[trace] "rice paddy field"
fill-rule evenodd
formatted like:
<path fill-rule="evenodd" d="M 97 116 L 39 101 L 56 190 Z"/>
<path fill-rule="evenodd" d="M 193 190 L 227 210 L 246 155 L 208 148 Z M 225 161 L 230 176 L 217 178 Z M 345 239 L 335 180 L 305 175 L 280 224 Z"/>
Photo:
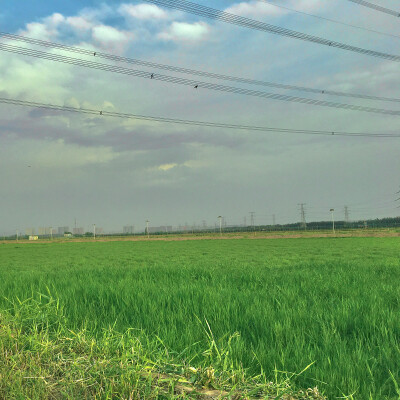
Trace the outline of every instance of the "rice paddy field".
<path fill-rule="evenodd" d="M 400 399 L 400 238 L 389 238 L 332 238 L 163 241 L 8 244 L 0 244 L 0 310 L 16 316 L 27 298 L 46 303 L 51 298 L 56 299 L 57 309 L 62 307 L 63 321 L 70 331 L 84 330 L 95 337 L 103 337 L 107 330 L 146 337 L 154 350 L 156 343 L 176 360 L 185 359 L 195 370 L 213 350 L 218 356 L 223 348 L 232 365 L 252 376 L 261 375 L 273 382 L 288 376 L 297 388 L 317 387 L 327 398 L 380 399 Z"/>

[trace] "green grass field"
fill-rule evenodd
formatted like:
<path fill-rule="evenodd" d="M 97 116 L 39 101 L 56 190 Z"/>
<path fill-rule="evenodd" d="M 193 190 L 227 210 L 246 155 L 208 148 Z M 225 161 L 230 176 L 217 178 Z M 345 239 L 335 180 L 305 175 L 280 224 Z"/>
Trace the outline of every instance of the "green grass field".
<path fill-rule="evenodd" d="M 296 385 L 304 388 L 317 386 L 329 399 L 352 394 L 354 399 L 400 399 L 400 393 L 395 383 L 400 381 L 400 238 L 318 238 L 312 239 L 164 241 L 92 243 L 0 244 L 0 310 L 9 309 L 11 299 L 38 298 L 38 293 L 49 293 L 58 299 L 65 312 L 66 324 L 72 330 L 85 328 L 100 338 L 111 325 L 116 331 L 124 332 L 129 328 L 135 328 L 148 337 L 156 337 L 175 355 L 184 354 L 194 366 L 201 362 L 199 354 L 209 348 L 208 323 L 215 339 L 223 348 L 232 334 L 239 333 L 230 343 L 230 357 L 255 376 L 262 370 L 272 381 L 277 371 L 299 372 L 312 363 L 311 367 L 294 379 Z"/>

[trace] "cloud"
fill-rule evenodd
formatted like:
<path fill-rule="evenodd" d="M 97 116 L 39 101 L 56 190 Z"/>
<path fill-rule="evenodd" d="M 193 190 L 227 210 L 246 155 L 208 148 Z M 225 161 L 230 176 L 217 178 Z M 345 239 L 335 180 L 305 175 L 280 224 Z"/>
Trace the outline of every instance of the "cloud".
<path fill-rule="evenodd" d="M 261 1 L 251 1 L 249 2 L 241 2 L 228 7 L 225 11 L 230 13 L 239 15 L 241 16 L 254 18 L 266 16 L 271 16 L 275 17 L 284 15 L 292 13 L 289 9 L 281 8 L 272 4 L 260 2 Z M 294 10 L 303 11 L 303 12 L 312 11 L 317 9 L 321 10 L 321 2 L 318 0 L 297 0 L 295 1 L 289 1 L 285 6 Z"/>
<path fill-rule="evenodd" d="M 163 10 L 155 5 L 149 4 L 143 4 L 135 5 L 127 4 L 123 4 L 119 7 L 118 11 L 121 15 L 131 17 L 136 19 L 145 20 L 163 20 L 169 18 L 168 14 Z"/>
<path fill-rule="evenodd" d="M 92 36 L 95 41 L 96 42 L 103 47 L 107 48 L 111 46 L 115 47 L 116 46 L 122 47 L 126 45 L 130 41 L 134 39 L 133 33 L 126 31 L 122 31 L 110 26 L 102 25 L 97 25 L 92 30 Z"/>
<path fill-rule="evenodd" d="M 50 16 L 43 19 L 41 23 L 37 22 L 28 23 L 25 30 L 21 34 L 37 39 L 46 40 L 51 40 L 58 36 L 59 31 L 58 30 L 61 24 L 65 22 L 65 17 L 59 13 L 55 13 Z"/>
<path fill-rule="evenodd" d="M 69 92 L 68 86 L 74 78 L 71 70 L 71 66 L 63 64 L 58 64 L 44 60 L 21 57 L 11 54 L 5 54 L 0 59 L 0 88 L 8 93 L 10 97 L 15 97 L 44 102 L 57 102 L 59 98 Z"/>
<path fill-rule="evenodd" d="M 65 144 L 63 140 L 58 140 L 57 142 L 47 143 L 47 145 L 37 149 L 36 153 L 32 157 L 32 163 L 36 166 L 40 167 L 65 168 L 74 168 L 88 165 L 108 163 L 117 157 L 118 155 L 109 148 L 105 147 L 87 148 L 71 144 Z"/>
<path fill-rule="evenodd" d="M 168 163 L 170 164 L 165 164 L 158 166 L 158 168 L 157 169 L 161 171 L 167 171 L 174 168 L 178 166 L 178 164 L 176 163 Z"/>
<path fill-rule="evenodd" d="M 135 38 L 133 32 L 120 29 L 120 28 L 109 25 L 102 22 L 102 18 L 106 18 L 111 12 L 109 8 L 101 6 L 98 10 L 94 9 L 86 9 L 77 15 L 69 16 L 65 16 L 59 13 L 55 13 L 37 22 L 28 23 L 25 29 L 19 32 L 20 34 L 38 39 L 53 41 L 62 41 L 67 37 L 69 42 L 93 42 L 97 46 L 111 50 L 123 51 L 126 45 Z"/>
<path fill-rule="evenodd" d="M 208 35 L 210 28 L 206 23 L 202 22 L 191 23 L 181 22 L 173 22 L 167 30 L 163 32 L 159 33 L 158 37 L 163 40 L 171 41 L 192 42 L 201 41 L 205 39 Z"/>
<path fill-rule="evenodd" d="M 80 31 L 87 31 L 93 28 L 94 24 L 94 22 L 82 16 L 74 16 L 72 17 L 68 17 L 67 16 L 66 21 L 69 26 L 75 30 Z"/>
<path fill-rule="evenodd" d="M 269 4 L 256 1 L 251 2 L 243 2 L 233 5 L 225 10 L 226 12 L 243 16 L 247 17 L 270 16 L 279 16 L 287 13 L 286 11 Z"/>

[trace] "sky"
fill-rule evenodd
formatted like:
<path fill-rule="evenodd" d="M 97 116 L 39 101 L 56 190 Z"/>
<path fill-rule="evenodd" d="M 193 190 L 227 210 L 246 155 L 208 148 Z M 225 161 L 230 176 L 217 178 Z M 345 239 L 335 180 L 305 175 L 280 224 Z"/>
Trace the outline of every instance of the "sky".
<path fill-rule="evenodd" d="M 0 234 L 47 226 L 73 226 L 75 220 L 88 231 L 93 223 L 107 231 L 120 232 L 124 225 L 134 225 L 139 232 L 150 219 L 150 225 L 214 225 L 221 214 L 228 225 L 250 223 L 250 212 L 255 212 L 255 224 L 271 224 L 275 215 L 276 224 L 300 221 L 299 203 L 306 203 L 306 221 L 330 220 L 330 208 L 335 208 L 335 218 L 344 220 L 344 205 L 349 206 L 350 220 L 400 215 L 395 199 L 400 183 L 400 138 L 321 136 L 293 133 L 241 131 L 57 112 L 0 104 Z M 3 0 L 0 15 L 0 31 L 142 60 L 234 76 L 321 89 L 398 98 L 400 84 L 399 63 L 240 27 L 156 6 L 145 1 L 56 0 L 52 2 Z M 397 133 L 400 126 L 400 117 L 279 101 L 185 86 L 87 68 L 0 51 L 0 97 L 36 102 L 161 117 L 295 129 L 380 133 Z M 400 55 L 400 26 L 395 18 L 344 0 L 275 0 L 274 4 L 398 36 L 386 36 L 317 19 L 260 1 L 198 0 L 201 4 L 278 26 L 369 49 Z M 399 103 L 357 99 L 225 82 L 109 61 L 96 61 L 144 71 L 276 93 L 400 111 Z M 31 47 L 49 53 L 89 59 L 83 56 L 38 47 Z M 393 0 L 373 0 L 377 4 L 393 9 Z M 0 42 L 25 47 L 30 46 L 1 38 Z"/>

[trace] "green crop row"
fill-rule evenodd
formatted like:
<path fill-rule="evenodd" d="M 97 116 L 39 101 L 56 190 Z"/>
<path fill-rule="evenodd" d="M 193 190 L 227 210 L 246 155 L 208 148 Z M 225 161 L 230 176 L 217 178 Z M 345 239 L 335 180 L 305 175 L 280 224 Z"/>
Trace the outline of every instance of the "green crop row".
<path fill-rule="evenodd" d="M 258 376 L 261 370 L 267 380 L 274 381 L 276 373 L 290 374 L 292 386 L 305 388 L 318 386 L 321 392 L 332 398 L 351 395 L 352 399 L 398 399 L 400 395 L 396 386 L 400 379 L 400 243 L 398 238 L 328 238 L 324 239 L 228 240 L 87 243 L 11 244 L 0 245 L 0 292 L 6 297 L 0 300 L 0 308 L 4 310 L 17 299 L 37 298 L 38 293 L 49 293 L 58 300 L 64 311 L 66 327 L 72 330 L 84 330 L 100 340 L 106 329 L 122 333 L 129 329 L 144 333 L 146 337 L 155 338 L 175 355 L 183 354 L 193 368 L 201 367 L 209 348 L 208 325 L 216 342 L 226 343 L 232 335 L 236 339 L 230 343 L 230 360 L 251 376 Z M 302 374 L 296 375 L 310 365 Z"/>

